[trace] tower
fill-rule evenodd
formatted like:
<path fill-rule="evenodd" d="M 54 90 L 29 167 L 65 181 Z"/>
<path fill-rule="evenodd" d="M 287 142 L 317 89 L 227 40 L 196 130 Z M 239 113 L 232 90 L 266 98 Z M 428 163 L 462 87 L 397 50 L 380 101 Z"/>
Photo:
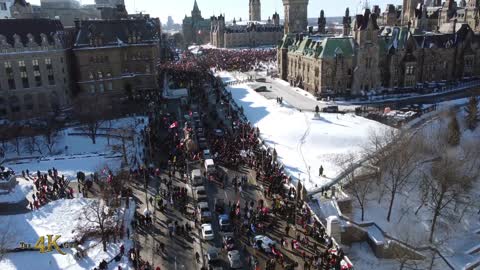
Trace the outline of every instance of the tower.
<path fill-rule="evenodd" d="M 306 31 L 308 24 L 307 18 L 308 0 L 283 0 L 284 10 L 284 16 L 285 24 L 284 28 L 285 34 L 290 33 L 297 33 Z"/>
<path fill-rule="evenodd" d="M 352 23 L 351 18 L 349 14 L 349 8 L 346 8 L 345 15 L 343 18 L 343 36 L 348 36 L 350 35 L 351 21 Z"/>
<path fill-rule="evenodd" d="M 327 33 L 326 32 L 325 30 L 326 26 L 326 19 L 324 15 L 324 10 L 321 10 L 320 15 L 320 17 L 318 19 L 318 33 L 323 34 Z"/>
<path fill-rule="evenodd" d="M 200 20 L 202 18 L 200 9 L 199 8 L 196 0 L 194 2 L 194 6 L 192 12 L 191 11 L 192 19 L 193 21 Z"/>
<path fill-rule="evenodd" d="M 418 5 L 418 4 L 422 2 L 423 4 L 423 1 L 417 0 L 403 0 L 403 5 L 402 18 L 402 22 L 401 20 L 402 25 L 407 25 L 409 21 L 413 22 L 415 18 L 416 12 L 415 12 Z"/>
<path fill-rule="evenodd" d="M 261 21 L 261 5 L 260 0 L 249 0 L 249 20 L 252 21 Z"/>
<path fill-rule="evenodd" d="M 272 17 L 274 25 L 277 26 L 281 25 L 280 24 L 280 18 L 278 13 L 276 12 L 275 12 Z"/>

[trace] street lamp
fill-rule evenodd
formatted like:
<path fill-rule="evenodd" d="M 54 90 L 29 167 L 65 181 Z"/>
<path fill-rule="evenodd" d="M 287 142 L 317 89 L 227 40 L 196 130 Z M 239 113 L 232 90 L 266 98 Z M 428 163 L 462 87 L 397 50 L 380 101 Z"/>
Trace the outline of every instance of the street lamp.
<path fill-rule="evenodd" d="M 148 184 L 147 178 L 146 171 L 148 167 L 149 166 L 145 166 L 144 171 L 144 179 L 145 197 L 145 202 L 147 206 L 147 211 L 149 211 L 148 196 L 147 190 Z M 151 130 L 149 126 L 147 126 L 146 131 L 148 138 L 149 143 L 148 150 L 150 158 L 150 163 L 151 161 L 151 151 L 150 136 L 150 132 Z M 145 157 L 145 161 L 147 160 Z M 144 163 L 147 164 L 147 162 Z"/>

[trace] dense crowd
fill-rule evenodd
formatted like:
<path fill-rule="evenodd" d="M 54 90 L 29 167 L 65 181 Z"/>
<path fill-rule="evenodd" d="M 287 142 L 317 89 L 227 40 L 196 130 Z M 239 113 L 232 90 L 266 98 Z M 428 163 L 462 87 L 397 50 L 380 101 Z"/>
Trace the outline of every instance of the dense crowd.
<path fill-rule="evenodd" d="M 245 72 L 253 69 L 261 63 L 272 63 L 276 58 L 277 49 L 265 49 L 261 50 L 255 49 L 231 50 L 211 49 L 202 49 L 199 54 L 194 54 L 189 51 L 184 52 L 179 61 L 163 63 L 159 65 L 159 71 L 170 76 L 172 84 L 178 87 L 182 87 L 193 86 L 202 87 L 205 79 L 209 77 L 209 69 L 232 71 L 233 70 Z"/>

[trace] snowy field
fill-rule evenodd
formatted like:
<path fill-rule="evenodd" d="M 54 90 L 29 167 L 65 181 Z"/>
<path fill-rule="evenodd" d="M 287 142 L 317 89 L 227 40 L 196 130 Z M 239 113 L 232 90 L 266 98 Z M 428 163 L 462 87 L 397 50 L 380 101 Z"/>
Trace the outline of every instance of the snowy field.
<path fill-rule="evenodd" d="M 392 213 L 392 218 L 389 223 L 386 219 L 389 203 L 389 195 L 381 195 L 381 187 L 375 186 L 367 196 L 365 215 L 365 221 L 373 221 L 383 229 L 389 235 L 415 246 L 420 247 L 429 245 L 428 239 L 432 221 L 432 208 L 427 206 L 427 202 L 422 200 L 422 188 L 420 179 L 428 169 L 423 166 L 415 171 L 407 185 L 396 197 Z M 447 208 L 439 218 L 434 235 L 434 245 L 456 269 L 462 269 L 469 264 L 480 262 L 480 213 L 478 209 L 478 198 L 480 198 L 480 182 L 478 178 L 469 190 L 467 195 L 471 198 L 475 198 L 471 206 L 465 209 L 463 205 L 459 205 L 457 210 Z M 477 147 L 480 140 L 480 126 L 473 132 L 467 129 L 463 121 L 465 112 L 461 109 L 457 116 L 462 134 L 459 146 L 468 147 L 472 146 Z M 448 118 L 442 117 L 435 117 L 419 130 L 419 134 L 425 134 L 431 140 L 435 139 L 435 134 L 440 130 L 448 130 Z M 356 199 L 353 200 L 354 210 L 352 218 L 357 222 L 361 222 L 361 211 Z M 461 101 L 453 101 L 443 105 L 448 107 L 466 101 L 462 99 Z M 352 247 L 352 251 L 359 254 L 361 246 Z M 374 266 L 374 260 L 370 260 L 371 266 Z M 448 151 L 460 151 L 454 149 Z M 425 205 L 419 209 L 421 204 Z M 445 268 L 433 268 L 437 269 L 447 269 Z"/>
<path fill-rule="evenodd" d="M 17 203 L 22 201 L 27 197 L 31 198 L 30 194 L 32 194 L 34 190 L 34 186 L 33 181 L 29 181 L 25 179 L 22 177 L 17 177 L 16 179 L 19 183 L 14 187 L 15 188 L 7 193 L 7 191 L 3 191 L 0 195 L 0 204 L 3 203 Z"/>
<path fill-rule="evenodd" d="M 14 248 L 18 247 L 21 241 L 34 245 L 40 236 L 44 236 L 48 234 L 61 235 L 57 243 L 70 242 L 80 237 L 80 230 L 93 225 L 88 223 L 82 216 L 84 212 L 84 208 L 93 201 L 91 199 L 78 198 L 69 200 L 64 199 L 52 202 L 42 207 L 36 211 L 20 215 L 0 216 L 0 230 L 7 234 L 8 244 L 7 248 Z M 76 261 L 73 255 L 74 250 L 67 248 L 62 249 L 67 255 L 61 255 L 55 251 L 42 254 L 37 251 L 26 251 L 14 253 L 8 253 L 0 262 L 0 269 L 5 270 L 24 270 L 28 269 L 47 270 L 67 269 L 69 270 L 92 269 L 97 266 L 104 259 L 109 261 L 119 253 L 120 244 L 124 244 L 126 253 L 132 245 L 132 241 L 128 239 L 123 239 L 117 243 L 109 243 L 107 246 L 107 252 L 103 252 L 102 245 L 97 241 L 88 241 L 81 245 L 87 248 L 87 257 Z M 124 223 L 128 225 L 133 217 L 135 207 L 132 203 L 129 209 L 122 208 Z M 134 269 L 129 267 L 127 258 L 124 256 L 120 262 L 112 262 L 107 269 L 117 269 L 118 265 L 125 269 Z"/>
<path fill-rule="evenodd" d="M 272 148 L 276 149 L 280 161 L 284 164 L 286 169 L 296 180 L 301 179 L 308 189 L 327 184 L 340 173 L 341 169 L 337 161 L 344 154 L 358 152 L 366 142 L 370 133 L 374 130 L 386 127 L 380 123 L 350 114 L 333 114 L 321 113 L 319 119 L 315 118 L 314 113 L 308 112 L 301 112 L 287 104 L 279 105 L 273 100 L 269 100 L 256 92 L 245 84 L 227 86 L 227 91 L 231 92 L 236 103 L 244 108 L 244 114 L 253 125 L 259 127 L 262 139 Z M 218 75 L 226 82 L 234 80 L 230 73 L 220 71 Z M 324 177 L 319 177 L 319 168 L 322 164 L 324 171 Z"/>
<path fill-rule="evenodd" d="M 86 135 L 78 135 L 85 132 L 79 127 L 73 127 L 59 131 L 55 139 L 55 143 L 51 151 L 49 151 L 43 136 L 39 136 L 35 137 L 36 147 L 27 149 L 26 145 L 28 145 L 32 138 L 23 138 L 19 140 L 23 147 L 17 152 L 13 141 L 2 145 L 5 154 L 5 159 L 9 160 L 4 165 L 14 170 L 18 176 L 22 170 L 28 169 L 33 173 L 40 169 L 42 173 L 54 167 L 58 170 L 60 175 L 65 175 L 71 180 L 75 180 L 77 171 L 83 171 L 88 175 L 94 172 L 98 172 L 106 168 L 116 171 L 121 167 L 122 154 L 118 150 L 121 140 L 112 135 L 117 130 L 131 130 L 135 141 L 127 140 L 126 141 L 129 162 L 130 166 L 143 150 L 137 147 L 140 136 L 140 132 L 145 126 L 148 120 L 146 117 L 130 117 L 103 122 L 95 143 Z"/>

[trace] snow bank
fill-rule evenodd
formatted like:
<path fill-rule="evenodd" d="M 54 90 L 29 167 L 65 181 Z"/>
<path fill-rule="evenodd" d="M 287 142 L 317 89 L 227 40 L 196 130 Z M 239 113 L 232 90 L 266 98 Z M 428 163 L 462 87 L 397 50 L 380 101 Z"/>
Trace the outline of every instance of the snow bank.
<path fill-rule="evenodd" d="M 90 199 L 75 199 L 71 200 L 61 200 L 50 203 L 35 212 L 23 215 L 5 216 L 0 216 L 0 229 L 3 230 L 6 226 L 15 227 L 15 230 L 18 234 L 13 237 L 16 239 L 34 244 L 40 235 L 53 234 L 57 234 L 62 235 L 58 242 L 59 244 L 64 242 L 71 241 L 77 236 L 78 232 L 77 228 L 86 226 L 86 221 L 80 217 L 83 213 L 83 208 L 93 201 Z M 87 248 L 87 256 L 83 259 L 79 260 L 75 260 L 74 255 L 74 249 L 62 248 L 66 255 L 62 255 L 54 251 L 49 253 L 42 254 L 37 251 L 29 251 L 14 253 L 8 253 L 0 262 L 0 269 L 5 270 L 23 270 L 27 269 L 46 270 L 58 270 L 62 269 L 75 270 L 94 269 L 104 259 L 108 262 L 114 258 L 119 252 L 121 244 L 124 244 L 126 253 L 133 245 L 132 240 L 125 238 L 116 243 L 108 243 L 107 248 L 107 252 L 103 252 L 102 245 L 99 240 L 89 241 L 81 245 Z M 127 256 L 123 256 L 119 262 L 112 261 L 109 265 L 108 269 L 117 269 L 118 266 L 125 270 L 134 269 L 128 261 Z M 131 200 L 130 208 L 126 209 L 122 208 L 124 224 L 129 225 L 135 210 L 135 203 Z"/>
<path fill-rule="evenodd" d="M 91 199 L 77 198 L 75 199 L 63 199 L 51 202 L 42 207 L 38 210 L 24 214 L 4 216 L 0 216 L 0 232 L 8 232 L 9 237 L 8 248 L 13 249 L 19 247 L 20 242 L 35 244 L 39 236 L 45 236 L 50 234 L 62 236 L 58 241 L 59 245 L 61 243 L 73 241 L 78 234 L 80 229 L 86 226 L 88 222 L 82 217 L 84 208 L 94 200 Z"/>
<path fill-rule="evenodd" d="M 7 193 L 0 193 L 0 203 L 17 203 L 23 201 L 29 194 L 33 193 L 33 188 L 34 186 L 33 181 L 29 181 L 21 177 L 17 177 L 18 184 L 17 184 L 13 190 Z"/>
<path fill-rule="evenodd" d="M 245 115 L 249 121 L 260 129 L 262 139 L 272 148 L 276 149 L 280 161 L 285 165 L 285 169 L 295 178 L 304 181 L 306 188 L 310 189 L 327 184 L 340 173 L 341 169 L 335 159 L 348 153 L 358 153 L 366 143 L 370 132 L 375 129 L 384 128 L 383 124 L 350 114 L 332 114 L 322 113 L 319 120 L 314 119 L 314 113 L 306 112 L 301 112 L 293 108 L 279 105 L 273 100 L 269 100 L 257 93 L 245 84 L 227 86 L 227 90 L 232 93 L 232 97 L 239 106 L 243 107 Z M 231 81 L 233 76 L 225 72 L 221 72 L 217 74 L 225 81 Z M 325 176 L 319 176 L 319 168 L 322 164 Z"/>

